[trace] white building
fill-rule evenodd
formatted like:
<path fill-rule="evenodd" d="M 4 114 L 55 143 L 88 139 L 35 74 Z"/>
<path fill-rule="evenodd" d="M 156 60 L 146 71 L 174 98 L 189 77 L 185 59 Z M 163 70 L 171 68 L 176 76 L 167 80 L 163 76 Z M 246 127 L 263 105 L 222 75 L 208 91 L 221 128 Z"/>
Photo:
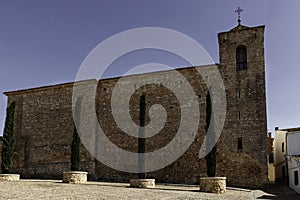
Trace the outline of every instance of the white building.
<path fill-rule="evenodd" d="M 287 158 L 288 162 L 288 167 L 289 187 L 298 193 L 300 193 L 299 175 L 300 173 L 300 156 L 290 156 Z"/>
<path fill-rule="evenodd" d="M 275 176 L 276 180 L 284 179 L 288 178 L 289 186 L 291 188 L 300 194 L 299 176 L 300 172 L 300 126 L 299 128 L 285 129 L 281 129 L 275 128 L 274 151 L 274 156 Z"/>

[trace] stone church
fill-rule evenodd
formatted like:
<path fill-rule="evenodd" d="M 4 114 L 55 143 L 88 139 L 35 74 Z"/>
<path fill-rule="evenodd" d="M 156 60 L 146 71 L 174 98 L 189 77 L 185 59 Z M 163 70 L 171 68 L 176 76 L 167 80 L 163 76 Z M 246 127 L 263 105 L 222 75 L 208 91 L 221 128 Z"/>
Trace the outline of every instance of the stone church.
<path fill-rule="evenodd" d="M 250 188 L 263 188 L 268 182 L 267 141 L 267 130 L 265 76 L 264 45 L 264 26 L 249 27 L 239 24 L 235 28 L 218 34 L 220 64 L 216 64 L 224 82 L 227 102 L 225 123 L 217 145 L 217 176 L 227 176 L 227 185 Z M 16 101 L 15 126 L 16 153 L 13 160 L 13 172 L 21 174 L 21 178 L 62 178 L 62 172 L 70 170 L 70 149 L 73 131 L 72 99 L 73 83 L 66 83 L 57 85 L 14 91 L 4 93 L 8 98 L 8 104 Z M 206 165 L 204 159 L 200 159 L 198 155 L 205 133 L 205 117 L 206 97 L 208 89 L 201 76 L 196 69 L 202 67 L 207 69 L 211 66 L 197 66 L 177 69 L 187 80 L 193 86 L 201 112 L 197 135 L 187 151 L 178 159 L 169 165 L 159 170 L 147 173 L 148 177 L 155 178 L 157 182 L 181 183 L 194 184 L 199 182 L 199 176 L 206 176 Z M 146 140 L 147 151 L 153 151 L 162 147 L 169 143 L 175 135 L 179 126 L 180 116 L 180 109 L 175 95 L 165 87 L 153 84 L 147 86 L 146 92 L 147 98 L 147 108 L 156 103 L 161 105 L 165 108 L 167 115 L 165 127 L 156 135 Z M 96 101 L 96 109 L 99 123 L 109 139 L 119 147 L 132 152 L 137 152 L 137 138 L 128 135 L 118 128 L 112 115 L 110 101 L 113 89 L 119 78 L 110 78 L 98 81 Z M 94 158 L 88 150 L 82 144 L 81 151 L 81 169 L 88 172 L 90 180 L 127 181 L 132 178 L 137 178 L 136 174 L 119 171 L 111 168 Z M 137 88 L 130 101 L 130 113 L 133 121 L 138 124 L 138 109 L 139 96 L 142 92 L 142 88 Z M 169 71 L 155 72 L 128 76 L 124 78 L 129 81 L 143 78 L 147 76 L 168 76 Z M 180 88 L 180 81 L 174 86 Z"/>

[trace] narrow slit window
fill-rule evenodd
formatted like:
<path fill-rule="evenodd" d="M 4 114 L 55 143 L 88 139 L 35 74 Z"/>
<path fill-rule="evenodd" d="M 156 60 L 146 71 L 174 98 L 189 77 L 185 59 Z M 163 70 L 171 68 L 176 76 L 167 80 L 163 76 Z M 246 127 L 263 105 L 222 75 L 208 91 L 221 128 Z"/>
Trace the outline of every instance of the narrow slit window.
<path fill-rule="evenodd" d="M 282 152 L 284 152 L 284 142 L 282 142 Z"/>
<path fill-rule="evenodd" d="M 241 151 L 243 150 L 243 145 L 242 138 L 238 138 L 238 150 Z"/>
<path fill-rule="evenodd" d="M 237 47 L 236 52 L 236 67 L 239 72 L 239 70 L 243 70 L 247 69 L 247 50 L 245 46 L 240 45 L 240 46 Z"/>

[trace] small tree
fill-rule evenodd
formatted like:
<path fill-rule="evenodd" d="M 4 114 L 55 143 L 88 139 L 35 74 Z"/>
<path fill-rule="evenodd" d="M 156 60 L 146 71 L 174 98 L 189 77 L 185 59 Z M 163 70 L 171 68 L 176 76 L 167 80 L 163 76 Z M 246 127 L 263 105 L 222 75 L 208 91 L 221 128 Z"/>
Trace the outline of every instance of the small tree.
<path fill-rule="evenodd" d="M 10 174 L 12 172 L 13 158 L 15 152 L 14 149 L 15 140 L 14 139 L 14 116 L 16 104 L 17 103 L 13 102 L 7 107 L 6 112 L 6 117 L 4 130 L 3 137 L 3 141 L 2 158 L 2 162 L 1 166 L 2 170 L 2 173 L 6 174 Z"/>
<path fill-rule="evenodd" d="M 82 98 L 80 97 L 78 97 L 75 105 L 74 120 L 74 125 L 73 138 L 71 146 L 71 171 L 80 171 L 80 148 L 81 142 L 79 134 L 77 129 L 75 125 L 76 123 L 78 127 L 80 123 L 80 114 L 81 110 Z"/>
<path fill-rule="evenodd" d="M 214 123 L 213 117 L 214 113 L 212 113 L 212 105 L 210 92 L 208 91 L 207 95 L 206 96 L 206 124 L 205 128 L 206 132 L 206 146 L 209 147 L 210 145 L 215 143 Z M 206 155 L 205 160 L 206 160 L 207 172 L 208 177 L 215 177 L 216 173 L 216 166 L 217 148 L 217 144 L 215 144 L 211 151 Z M 209 126 L 211 123 L 211 128 L 209 131 Z M 208 132 L 211 131 L 210 133 Z"/>
<path fill-rule="evenodd" d="M 138 176 L 139 179 L 143 179 L 146 178 L 146 172 L 145 159 L 146 145 L 145 130 L 144 125 L 145 127 L 146 109 L 146 97 L 145 93 L 143 93 L 140 98 L 140 113 L 139 117 L 140 123 L 139 135 L 138 142 L 138 151 L 139 155 L 138 160 L 138 165 L 139 169 L 143 171 L 143 173 L 139 173 Z"/>

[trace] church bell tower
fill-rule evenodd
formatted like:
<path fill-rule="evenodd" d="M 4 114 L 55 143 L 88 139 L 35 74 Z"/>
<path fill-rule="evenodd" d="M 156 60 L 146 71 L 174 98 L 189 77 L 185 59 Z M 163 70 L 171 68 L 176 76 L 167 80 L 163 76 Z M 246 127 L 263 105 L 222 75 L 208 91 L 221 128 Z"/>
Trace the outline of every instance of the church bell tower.
<path fill-rule="evenodd" d="M 243 160 L 248 159 L 247 163 L 237 162 L 229 166 L 224 166 L 220 168 L 233 168 L 232 173 L 226 173 L 231 170 L 224 171 L 224 174 L 228 177 L 228 181 L 233 185 L 237 182 L 241 183 L 250 179 L 242 174 L 252 173 L 246 170 L 254 171 L 256 174 L 254 178 L 252 176 L 253 186 L 257 180 L 257 183 L 267 182 L 268 171 L 267 166 L 267 124 L 266 107 L 265 72 L 264 49 L 264 34 L 265 26 L 249 27 L 241 24 L 240 14 L 242 10 L 238 7 L 238 25 L 229 31 L 218 34 L 220 64 L 219 69 L 223 77 L 224 84 L 226 89 L 227 107 L 227 112 L 225 124 L 222 134 L 223 140 L 222 147 L 230 152 L 227 156 L 225 150 L 221 160 L 220 166 L 222 166 L 222 162 L 232 162 L 230 156 L 236 158 L 233 160 Z"/>

